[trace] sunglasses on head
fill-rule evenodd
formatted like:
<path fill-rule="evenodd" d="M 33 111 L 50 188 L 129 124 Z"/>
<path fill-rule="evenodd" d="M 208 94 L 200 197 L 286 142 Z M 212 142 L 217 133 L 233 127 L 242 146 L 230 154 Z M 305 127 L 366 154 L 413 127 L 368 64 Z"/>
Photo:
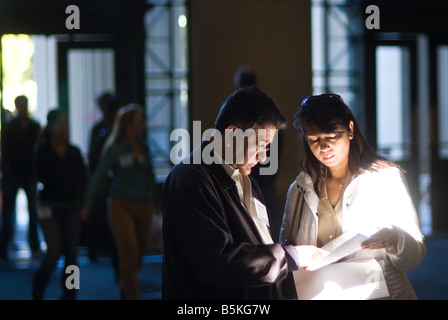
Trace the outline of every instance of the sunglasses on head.
<path fill-rule="evenodd" d="M 303 106 L 309 103 L 320 102 L 340 102 L 344 103 L 342 98 L 340 95 L 332 93 L 324 93 L 324 94 L 309 96 L 302 100 L 301 106 Z"/>

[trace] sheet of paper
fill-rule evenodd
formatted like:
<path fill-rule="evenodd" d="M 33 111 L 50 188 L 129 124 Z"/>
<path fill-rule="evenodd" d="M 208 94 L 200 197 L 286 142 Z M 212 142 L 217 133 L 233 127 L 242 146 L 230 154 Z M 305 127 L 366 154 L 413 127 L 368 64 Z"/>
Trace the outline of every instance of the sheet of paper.
<path fill-rule="evenodd" d="M 293 272 L 296 289 L 299 300 L 365 300 L 382 298 L 390 296 L 389 294 L 381 267 L 375 259 L 371 258 L 367 259 L 355 259 L 329 265 L 314 271 L 302 269 Z"/>

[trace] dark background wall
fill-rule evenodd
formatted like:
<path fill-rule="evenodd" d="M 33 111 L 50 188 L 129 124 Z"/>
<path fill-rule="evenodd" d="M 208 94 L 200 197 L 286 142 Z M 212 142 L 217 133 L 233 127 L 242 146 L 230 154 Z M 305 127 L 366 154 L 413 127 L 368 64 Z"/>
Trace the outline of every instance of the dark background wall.
<path fill-rule="evenodd" d="M 233 90 L 233 76 L 238 66 L 242 64 L 252 67 L 257 74 L 258 86 L 275 100 L 289 122 L 289 127 L 285 133 L 284 146 L 278 173 L 277 187 L 279 199 L 283 207 L 287 189 L 298 173 L 296 139 L 292 124 L 292 117 L 302 99 L 312 93 L 311 74 L 311 10 L 309 1 L 283 0 L 276 1 L 264 0 L 215 0 L 211 1 L 191 0 L 189 8 L 190 22 L 190 51 L 191 91 L 190 96 L 192 120 L 201 120 L 203 129 L 212 128 L 219 109 L 224 100 Z"/>

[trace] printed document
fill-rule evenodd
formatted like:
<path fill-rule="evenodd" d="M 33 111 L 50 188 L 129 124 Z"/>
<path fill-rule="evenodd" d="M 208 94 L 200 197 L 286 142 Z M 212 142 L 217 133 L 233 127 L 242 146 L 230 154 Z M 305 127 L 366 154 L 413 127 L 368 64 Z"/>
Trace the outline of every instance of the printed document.
<path fill-rule="evenodd" d="M 323 247 L 322 248 L 330 253 L 306 269 L 300 269 L 293 272 L 297 295 L 299 300 L 317 300 L 321 299 L 336 300 L 363 300 L 383 298 L 389 296 L 382 269 L 378 262 L 370 254 L 356 254 L 361 248 L 361 244 L 370 237 L 359 233 L 346 232 Z"/>
<path fill-rule="evenodd" d="M 329 254 L 312 265 L 308 266 L 307 270 L 313 271 L 335 262 L 352 254 L 361 249 L 361 244 L 370 237 L 359 233 L 346 232 L 327 244 L 321 248 L 325 250 L 330 253 Z"/>

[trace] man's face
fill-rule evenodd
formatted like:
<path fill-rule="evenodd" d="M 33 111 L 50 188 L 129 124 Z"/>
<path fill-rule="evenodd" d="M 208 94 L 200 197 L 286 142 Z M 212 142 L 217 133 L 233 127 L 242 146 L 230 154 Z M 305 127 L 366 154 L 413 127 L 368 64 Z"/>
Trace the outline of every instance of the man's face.
<path fill-rule="evenodd" d="M 272 125 L 264 127 L 256 127 L 250 131 L 246 131 L 247 135 L 244 135 L 243 143 L 238 143 L 238 141 L 232 145 L 233 149 L 234 159 L 232 166 L 240 171 L 241 174 L 245 175 L 249 175 L 252 169 L 258 162 L 262 162 L 266 160 L 266 152 L 269 145 L 273 140 L 277 131 L 275 126 Z M 226 129 L 237 129 L 237 126 L 230 126 Z"/>

